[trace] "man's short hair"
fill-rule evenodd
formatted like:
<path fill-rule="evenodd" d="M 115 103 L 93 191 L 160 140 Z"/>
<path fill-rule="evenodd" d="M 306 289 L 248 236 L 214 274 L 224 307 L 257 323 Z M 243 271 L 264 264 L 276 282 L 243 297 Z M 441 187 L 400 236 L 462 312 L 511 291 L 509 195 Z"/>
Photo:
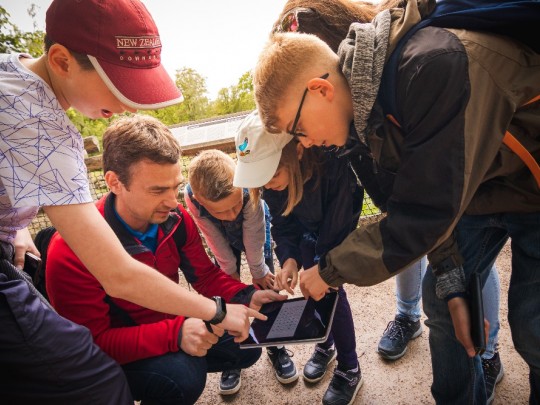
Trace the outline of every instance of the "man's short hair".
<path fill-rule="evenodd" d="M 290 99 L 291 95 L 287 93 L 293 88 L 298 87 L 298 80 L 307 73 L 320 68 L 320 72 L 314 73 L 314 77 L 329 73 L 337 72 L 338 62 L 337 56 L 326 43 L 314 35 L 298 33 L 276 33 L 271 36 L 260 55 L 256 66 L 253 72 L 253 79 L 256 102 L 262 121 L 269 132 L 277 133 L 285 130 L 277 126 L 278 119 L 277 114 L 278 106 L 285 100 Z M 298 98 L 299 104 L 302 94 L 299 89 Z"/>
<path fill-rule="evenodd" d="M 103 172 L 111 171 L 115 172 L 122 183 L 128 188 L 131 178 L 130 168 L 135 164 L 143 160 L 147 160 L 159 164 L 177 164 L 181 156 L 181 149 L 178 142 L 167 127 L 157 119 L 147 115 L 134 115 L 122 117 L 112 122 L 103 135 Z"/>
<path fill-rule="evenodd" d="M 231 195 L 236 188 L 233 184 L 234 173 L 236 164 L 231 156 L 219 150 L 213 149 L 200 152 L 196 157 L 191 160 L 188 169 L 188 180 L 195 196 L 200 196 L 208 201 L 216 202 Z"/>

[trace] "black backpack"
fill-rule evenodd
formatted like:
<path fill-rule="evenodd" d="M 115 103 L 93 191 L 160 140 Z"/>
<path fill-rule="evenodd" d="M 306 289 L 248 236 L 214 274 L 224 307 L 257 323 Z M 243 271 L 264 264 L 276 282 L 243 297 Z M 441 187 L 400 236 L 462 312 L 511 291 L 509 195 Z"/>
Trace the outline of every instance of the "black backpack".
<path fill-rule="evenodd" d="M 398 127 L 403 120 L 397 107 L 398 103 L 395 90 L 397 85 L 397 71 L 404 45 L 418 30 L 428 26 L 433 26 L 445 28 L 468 29 L 476 31 L 484 31 L 506 36 L 521 42 L 540 54 L 540 38 L 539 34 L 540 18 L 540 0 L 441 0 L 436 3 L 435 10 L 410 29 L 398 43 L 384 67 L 378 98 L 386 117 Z M 503 140 L 504 144 L 520 157 L 531 171 L 540 187 L 540 167 L 533 157 L 513 135 L 507 132 Z M 536 97 L 527 104 L 537 101 L 540 97 Z"/>
<path fill-rule="evenodd" d="M 52 226 L 48 227 L 44 228 L 37 233 L 34 240 L 34 243 L 41 255 L 41 265 L 35 270 L 34 274 L 30 274 L 32 278 L 33 283 L 37 290 L 49 301 L 49 298 L 46 290 L 45 281 L 45 269 L 47 257 L 47 252 L 52 236 L 56 233 L 56 229 Z"/>

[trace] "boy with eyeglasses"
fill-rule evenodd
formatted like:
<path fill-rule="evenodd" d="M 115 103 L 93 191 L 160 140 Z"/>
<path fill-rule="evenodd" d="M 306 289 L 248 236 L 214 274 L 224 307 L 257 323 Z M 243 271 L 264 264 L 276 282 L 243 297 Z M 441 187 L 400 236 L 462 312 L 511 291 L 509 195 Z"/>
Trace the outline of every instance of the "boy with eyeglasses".
<path fill-rule="evenodd" d="M 534 245 L 539 236 L 540 204 L 540 194 L 533 175 L 518 157 L 510 154 L 501 143 L 507 128 L 524 142 L 537 158 L 540 149 L 537 137 L 539 105 L 535 98 L 540 92 L 540 56 L 532 50 L 512 40 L 484 33 L 428 27 L 417 32 L 405 45 L 398 71 L 396 94 L 404 120 L 399 127 L 385 118 L 378 102 L 378 91 L 387 55 L 397 41 L 398 33 L 419 21 L 423 3 L 407 2 L 406 11 L 388 10 L 381 12 L 372 23 L 352 25 L 336 56 L 325 43 L 311 35 L 291 33 L 273 35 L 261 55 L 254 73 L 255 92 L 260 115 L 271 132 L 287 131 L 298 137 L 304 146 L 342 146 L 351 142 L 361 150 L 360 158 L 374 159 L 372 176 L 387 195 L 388 214 L 384 219 L 356 230 L 340 245 L 321 258 L 319 265 L 302 273 L 300 284 L 304 294 L 319 299 L 327 288 L 348 282 L 359 285 L 376 284 L 396 274 L 409 264 L 441 245 L 454 232 L 464 264 L 441 272 L 441 263 L 431 263 L 437 276 L 428 271 L 424 279 L 423 300 L 428 320 L 434 377 L 432 392 L 437 402 L 477 400 L 486 401 L 480 360 L 472 346 L 465 295 L 467 283 L 472 273 L 480 273 L 484 284 L 495 257 L 508 238 L 512 237 L 514 248 L 513 284 L 510 289 L 513 315 L 510 320 L 512 330 L 521 330 L 516 346 L 531 368 L 531 398 L 537 399 L 540 391 L 539 322 L 531 323 L 531 314 L 520 304 L 526 301 L 538 307 L 540 299 L 532 292 L 540 276 L 530 270 L 539 266 L 540 254 Z M 494 236 L 484 243 L 484 232 Z"/>

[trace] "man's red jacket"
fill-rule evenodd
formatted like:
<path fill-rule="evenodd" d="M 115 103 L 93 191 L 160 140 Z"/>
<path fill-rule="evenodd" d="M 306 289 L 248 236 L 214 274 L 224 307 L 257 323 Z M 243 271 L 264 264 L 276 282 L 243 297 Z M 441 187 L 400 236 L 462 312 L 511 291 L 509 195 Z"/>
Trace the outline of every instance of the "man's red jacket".
<path fill-rule="evenodd" d="M 124 300 L 113 298 L 107 295 L 99 282 L 86 268 L 57 232 L 51 240 L 48 252 L 46 267 L 46 287 L 52 304 L 60 315 L 89 328 L 97 345 L 113 358 L 121 364 L 178 351 L 178 335 L 185 318 L 151 310 Z M 115 215 L 114 208 L 115 195 L 110 193 L 98 201 L 96 205 L 115 233 L 128 253 L 137 260 L 154 268 L 175 282 L 179 281 L 179 268 L 196 291 L 207 297 L 218 295 L 223 297 L 226 301 L 247 304 L 255 289 L 231 278 L 213 264 L 205 251 L 196 224 L 180 204 L 177 210 L 171 211 L 169 217 L 158 229 L 158 243 L 155 255 L 130 233 Z M 174 232 L 185 232 L 183 239 L 186 243 L 177 247 L 173 236 Z M 112 300 L 113 304 L 109 305 L 108 300 Z"/>

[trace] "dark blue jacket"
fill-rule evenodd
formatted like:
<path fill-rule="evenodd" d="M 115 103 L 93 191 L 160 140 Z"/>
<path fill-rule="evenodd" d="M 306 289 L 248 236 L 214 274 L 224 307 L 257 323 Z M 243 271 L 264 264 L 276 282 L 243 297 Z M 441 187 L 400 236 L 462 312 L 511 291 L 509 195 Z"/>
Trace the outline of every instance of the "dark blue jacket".
<path fill-rule="evenodd" d="M 305 268 L 311 267 L 317 263 L 320 256 L 341 243 L 349 233 L 357 227 L 363 200 L 363 189 L 358 185 L 356 177 L 349 166 L 348 159 L 344 158 L 336 158 L 333 153 L 328 152 L 324 154 L 318 182 L 314 176 L 304 186 L 303 198 L 288 216 L 282 216 L 288 197 L 288 190 L 279 191 L 269 190 L 264 190 L 263 197 L 269 207 L 272 219 L 272 237 L 276 244 L 275 252 L 282 266 L 288 258 L 292 258 Z"/>

